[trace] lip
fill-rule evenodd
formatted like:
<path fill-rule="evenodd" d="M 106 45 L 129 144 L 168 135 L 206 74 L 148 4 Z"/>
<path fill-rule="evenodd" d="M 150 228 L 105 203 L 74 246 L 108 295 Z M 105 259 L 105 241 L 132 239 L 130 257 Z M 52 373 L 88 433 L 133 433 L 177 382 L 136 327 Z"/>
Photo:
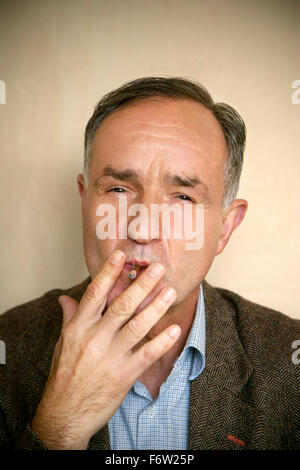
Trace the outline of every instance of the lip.
<path fill-rule="evenodd" d="M 132 260 L 128 260 L 125 264 L 124 269 L 125 270 L 129 272 L 133 264 L 135 264 L 139 265 L 144 268 L 147 268 L 150 264 L 150 263 L 144 260 L 130 259 Z"/>

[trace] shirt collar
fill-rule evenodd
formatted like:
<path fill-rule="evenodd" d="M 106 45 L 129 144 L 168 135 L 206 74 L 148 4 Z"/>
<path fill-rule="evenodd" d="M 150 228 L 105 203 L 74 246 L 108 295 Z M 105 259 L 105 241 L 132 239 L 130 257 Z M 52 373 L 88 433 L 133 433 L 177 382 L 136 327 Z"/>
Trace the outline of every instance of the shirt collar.
<path fill-rule="evenodd" d="M 192 357 L 190 372 L 188 377 L 190 381 L 195 379 L 203 370 L 205 366 L 205 329 L 206 325 L 205 318 L 205 307 L 202 283 L 200 286 L 193 323 L 183 351 L 174 363 L 173 369 L 167 379 L 165 383 L 162 384 L 159 395 L 161 396 L 167 386 L 171 381 L 176 380 L 176 373 L 182 366 L 184 361 L 191 355 Z M 132 387 L 133 391 L 144 396 L 144 386 L 137 380 Z"/>
<path fill-rule="evenodd" d="M 185 346 L 184 351 L 189 349 L 193 354 L 193 358 L 191 370 L 189 377 L 190 380 L 193 380 L 203 371 L 205 364 L 205 310 L 204 297 L 202 283 L 201 283 L 200 287 L 199 292 L 195 314 L 194 321 Z"/>

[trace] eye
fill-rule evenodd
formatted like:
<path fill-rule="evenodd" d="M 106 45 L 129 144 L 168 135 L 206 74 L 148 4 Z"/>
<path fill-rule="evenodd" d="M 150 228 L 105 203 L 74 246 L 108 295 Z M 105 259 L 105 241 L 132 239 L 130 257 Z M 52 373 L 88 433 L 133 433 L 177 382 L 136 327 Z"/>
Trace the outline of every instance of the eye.
<path fill-rule="evenodd" d="M 194 202 L 189 196 L 185 195 L 178 195 L 177 197 L 181 199 L 181 200 Z"/>
<path fill-rule="evenodd" d="M 124 188 L 120 187 L 116 187 L 112 188 L 106 192 L 111 192 L 122 193 L 126 191 Z"/>

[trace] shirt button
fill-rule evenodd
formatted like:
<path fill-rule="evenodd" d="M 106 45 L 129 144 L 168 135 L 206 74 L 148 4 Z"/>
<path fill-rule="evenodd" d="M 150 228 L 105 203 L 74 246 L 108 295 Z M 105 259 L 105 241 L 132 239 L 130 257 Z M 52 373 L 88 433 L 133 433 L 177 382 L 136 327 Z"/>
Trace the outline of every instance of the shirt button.
<path fill-rule="evenodd" d="M 156 410 L 156 406 L 152 406 L 149 410 L 149 414 L 152 416 L 155 414 Z"/>

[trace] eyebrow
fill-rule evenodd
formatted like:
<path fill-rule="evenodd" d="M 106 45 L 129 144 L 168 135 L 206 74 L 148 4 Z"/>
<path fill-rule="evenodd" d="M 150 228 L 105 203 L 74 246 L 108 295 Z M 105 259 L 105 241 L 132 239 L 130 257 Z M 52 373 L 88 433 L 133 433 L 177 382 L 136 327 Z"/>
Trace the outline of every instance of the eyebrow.
<path fill-rule="evenodd" d="M 165 183 L 174 186 L 190 187 L 200 191 L 202 195 L 203 193 L 209 200 L 210 192 L 208 186 L 196 176 L 173 175 L 166 173 L 163 179 Z M 122 181 L 139 181 L 139 176 L 137 172 L 131 169 L 119 170 L 116 169 L 111 166 L 106 166 L 95 182 L 95 186 L 98 186 L 101 179 L 103 177 L 109 176 Z"/>
<path fill-rule="evenodd" d="M 110 166 L 106 166 L 103 170 L 103 171 L 95 181 L 95 185 L 98 185 L 97 184 L 102 177 L 109 176 L 123 181 L 132 180 L 139 180 L 138 173 L 133 170 L 128 169 L 122 170 L 117 170 Z"/>
<path fill-rule="evenodd" d="M 164 177 L 164 182 L 168 184 L 176 186 L 191 187 L 198 187 L 202 186 L 208 193 L 209 191 L 208 186 L 197 177 L 196 176 L 192 177 L 175 175 L 166 174 Z"/>

